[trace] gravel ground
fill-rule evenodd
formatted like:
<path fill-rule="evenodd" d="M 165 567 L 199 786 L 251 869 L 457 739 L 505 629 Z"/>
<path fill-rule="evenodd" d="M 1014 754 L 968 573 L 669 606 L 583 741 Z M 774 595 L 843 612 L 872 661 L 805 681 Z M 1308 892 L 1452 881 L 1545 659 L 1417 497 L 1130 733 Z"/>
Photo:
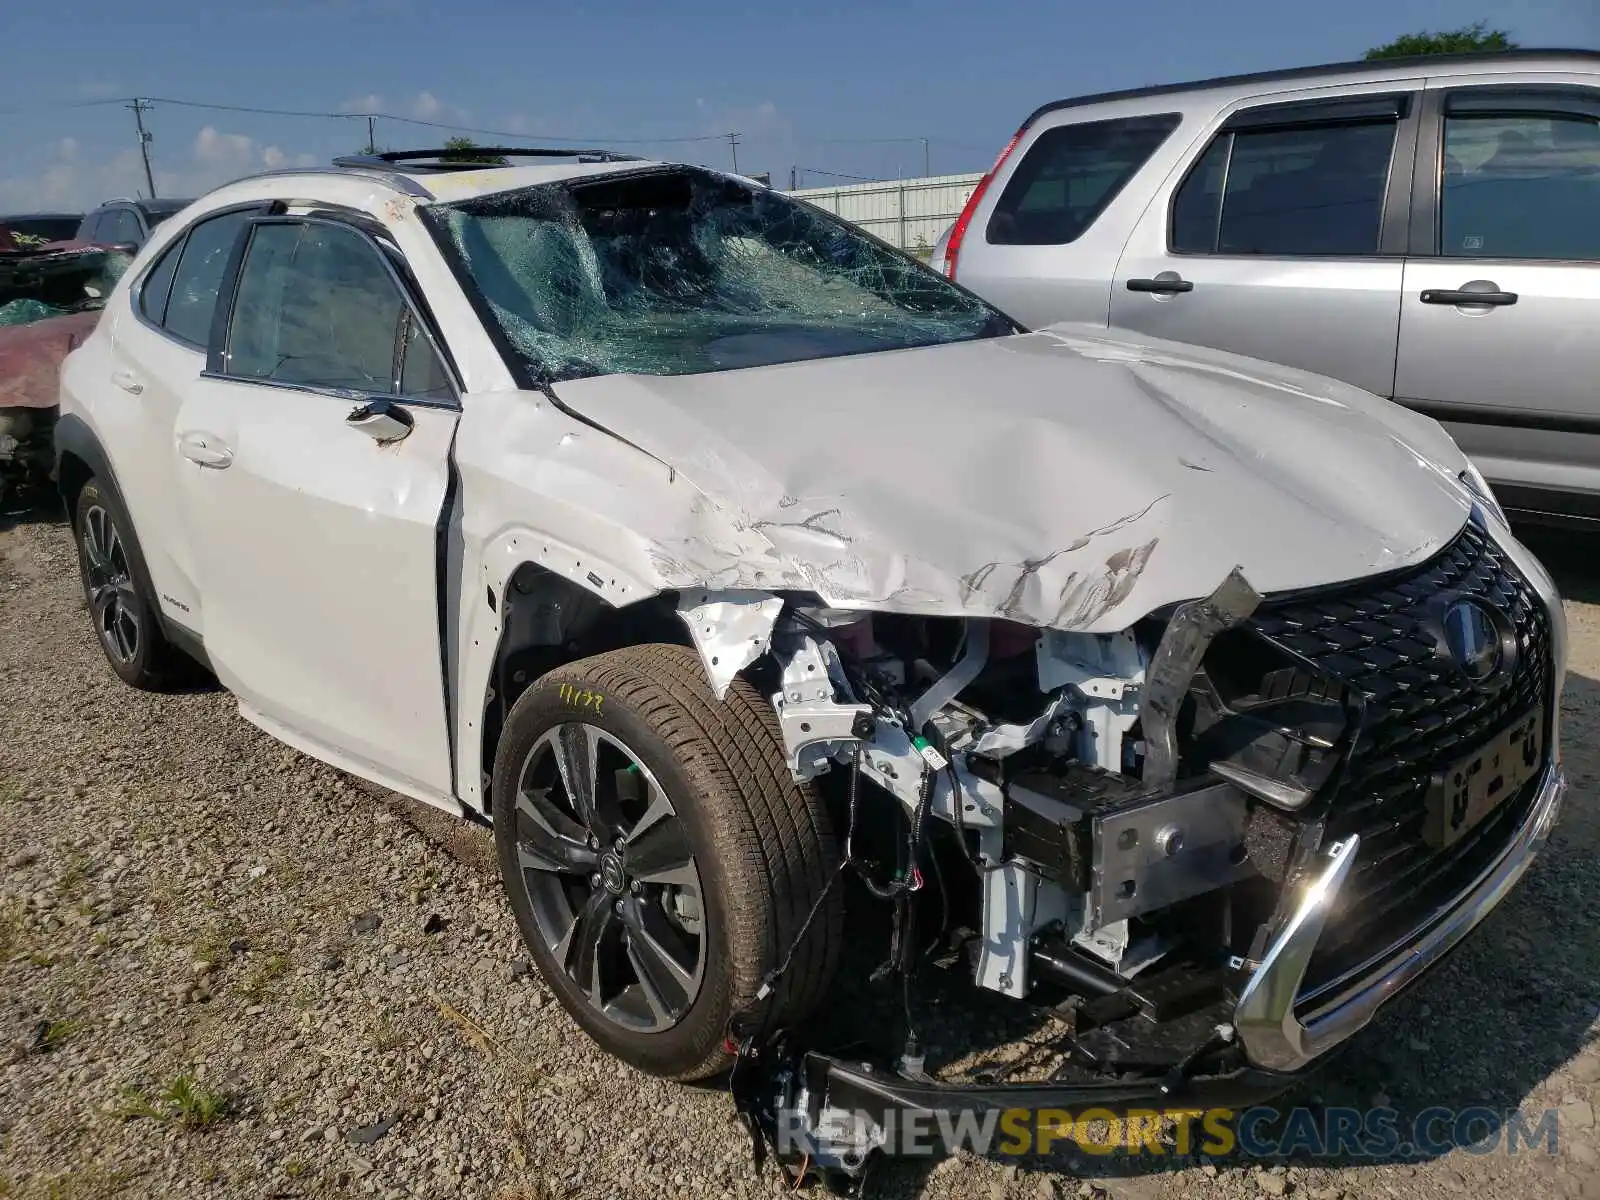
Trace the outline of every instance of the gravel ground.
<path fill-rule="evenodd" d="M 503 1200 L 639 1196 L 738 1197 L 780 1194 L 776 1173 L 754 1174 L 726 1094 L 641 1078 L 593 1049 L 528 969 L 482 833 L 369 788 L 274 742 L 237 718 L 225 693 L 149 696 L 122 687 L 104 663 L 84 617 L 69 534 L 51 515 L 0 525 L 0 1197 L 481 1197 Z M 1600 990 L 1600 904 L 1594 886 L 1600 837 L 1592 807 L 1600 745 L 1600 577 L 1589 544 L 1545 538 L 1536 543 L 1562 580 L 1575 642 L 1563 710 L 1572 799 L 1550 850 L 1478 935 L 1299 1095 L 1313 1104 L 1389 1104 L 1409 1115 L 1433 1105 L 1561 1110 L 1559 1153 L 1467 1154 L 1403 1163 L 1116 1160 L 1063 1157 L 1012 1164 L 970 1157 L 888 1165 L 871 1180 L 870 1194 L 895 1197 L 1223 1197 L 1600 1196 L 1593 1109 L 1600 1068 L 1594 1029 Z"/>

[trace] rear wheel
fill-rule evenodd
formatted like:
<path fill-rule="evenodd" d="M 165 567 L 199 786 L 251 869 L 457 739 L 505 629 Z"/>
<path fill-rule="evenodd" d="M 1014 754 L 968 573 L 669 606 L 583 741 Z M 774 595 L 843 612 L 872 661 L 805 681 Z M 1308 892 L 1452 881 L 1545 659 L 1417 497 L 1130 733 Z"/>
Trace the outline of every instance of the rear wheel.
<path fill-rule="evenodd" d="M 164 637 L 146 581 L 141 578 L 131 540 L 131 524 L 116 497 L 93 477 L 78 492 L 73 523 L 86 602 L 99 642 L 112 668 L 123 681 L 142 690 L 158 690 L 173 681 L 181 656 Z"/>
<path fill-rule="evenodd" d="M 563 667 L 537 682 L 513 706 L 497 750 L 493 781 L 499 866 L 524 939 L 560 1002 L 601 1046 L 642 1071 L 683 1080 L 713 1076 L 731 1061 L 724 1044 L 731 1018 L 744 1014 L 784 1025 L 803 1019 L 821 998 L 835 965 L 842 915 L 837 889 L 822 899 L 838 862 L 831 827 L 818 795 L 789 778 L 771 706 L 740 680 L 720 704 L 712 697 L 697 657 L 679 646 L 655 645 L 624 649 Z M 791 965 L 761 1002 L 756 992 L 793 948 Z M 821 905 L 802 939 L 801 928 L 820 899 Z"/>

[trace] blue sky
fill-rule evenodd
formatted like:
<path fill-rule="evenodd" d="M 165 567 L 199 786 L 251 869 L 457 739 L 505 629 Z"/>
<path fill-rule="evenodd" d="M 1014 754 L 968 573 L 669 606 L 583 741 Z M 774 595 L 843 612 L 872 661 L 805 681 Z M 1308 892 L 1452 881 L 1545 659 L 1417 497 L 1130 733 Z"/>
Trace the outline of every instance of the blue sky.
<path fill-rule="evenodd" d="M 744 172 L 769 170 L 778 184 L 798 165 L 807 184 L 828 183 L 821 171 L 871 177 L 921 174 L 925 136 L 934 174 L 984 169 L 1029 110 L 1060 95 L 1348 58 L 1406 31 L 1454 27 L 1481 18 L 1528 46 L 1600 46 L 1600 0 L 1364 0 L 1296 5 L 1290 0 L 1146 0 L 1142 3 L 885 2 L 817 0 L 802 4 L 574 0 L 562 5 L 459 0 L 444 5 L 417 0 L 212 0 L 0 0 L 0 210 L 86 205 L 142 186 L 131 112 L 110 99 L 137 95 L 249 107 L 356 113 L 371 111 L 516 134 L 594 138 L 646 154 L 731 165 L 725 131 L 739 131 L 738 164 Z M 214 111 L 160 102 L 148 117 L 159 191 L 184 195 L 266 166 L 319 163 L 365 144 L 366 122 Z M 448 131 L 380 119 L 377 139 L 395 148 L 437 144 Z"/>

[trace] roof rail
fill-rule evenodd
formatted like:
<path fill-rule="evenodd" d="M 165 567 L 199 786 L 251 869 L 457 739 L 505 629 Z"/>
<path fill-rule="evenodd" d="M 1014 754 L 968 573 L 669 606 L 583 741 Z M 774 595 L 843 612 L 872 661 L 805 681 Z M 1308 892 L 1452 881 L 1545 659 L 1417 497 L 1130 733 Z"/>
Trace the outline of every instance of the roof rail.
<path fill-rule="evenodd" d="M 1600 61 L 1600 53 L 1594 50 L 1549 48 L 1502 51 L 1479 51 L 1350 61 L 1215 77 L 1204 79 L 1074 96 L 1044 104 L 1034 111 L 1021 126 L 1025 129 L 1043 115 L 1057 110 L 1110 101 L 1160 96 L 1227 86 L 1308 79 L 1327 74 L 1362 73 L 1380 73 L 1398 70 L 1428 69 L 1433 70 L 1454 66 L 1487 63 L 1522 63 L 1556 57 L 1569 57 Z"/>
<path fill-rule="evenodd" d="M 639 156 L 601 149 L 534 147 L 474 147 L 468 148 L 440 148 L 339 156 L 332 161 L 336 167 L 439 172 L 480 169 L 501 164 L 486 160 L 498 158 L 576 158 L 585 162 L 639 161 Z"/>

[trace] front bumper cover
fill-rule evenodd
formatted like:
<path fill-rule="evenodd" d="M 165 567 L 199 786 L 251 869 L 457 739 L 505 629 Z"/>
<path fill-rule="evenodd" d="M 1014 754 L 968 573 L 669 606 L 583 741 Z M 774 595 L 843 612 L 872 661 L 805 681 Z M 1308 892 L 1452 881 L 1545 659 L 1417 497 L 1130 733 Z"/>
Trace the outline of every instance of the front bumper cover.
<path fill-rule="evenodd" d="M 1354 1035 L 1372 1021 L 1382 1005 L 1450 951 L 1502 901 L 1549 839 L 1567 786 L 1559 763 L 1551 762 L 1545 769 L 1528 815 L 1499 856 L 1444 909 L 1360 966 L 1304 995 L 1301 982 L 1338 894 L 1355 861 L 1359 838 L 1352 837 L 1328 847 L 1321 874 L 1308 886 L 1296 912 L 1266 953 L 1242 994 L 1235 1013 L 1235 1027 L 1250 1063 L 1270 1071 L 1295 1072 Z"/>
<path fill-rule="evenodd" d="M 1228 1035 L 1238 1040 L 1247 1065 L 1224 1074 L 1182 1078 L 1131 1078 L 1066 1084 L 1051 1082 L 992 1085 L 949 1084 L 879 1068 L 869 1063 L 812 1052 L 793 1058 L 780 1047 L 746 1048 L 732 1082 L 736 1101 L 762 1157 L 769 1144 L 788 1169 L 813 1170 L 851 1191 L 877 1152 L 894 1152 L 884 1118 L 891 1112 L 962 1114 L 993 1110 L 1091 1110 L 1124 1116 L 1136 1111 L 1246 1107 L 1283 1092 L 1321 1058 L 1369 1024 L 1382 1006 L 1457 946 L 1509 893 L 1550 838 L 1567 785 L 1559 762 L 1546 765 L 1530 811 L 1499 856 L 1442 910 L 1360 966 L 1308 993 L 1300 990 L 1312 953 L 1355 861 L 1359 842 L 1355 836 L 1333 844 L 1324 852 L 1321 872 L 1307 887 L 1294 914 L 1271 945 L 1241 994 Z"/>

